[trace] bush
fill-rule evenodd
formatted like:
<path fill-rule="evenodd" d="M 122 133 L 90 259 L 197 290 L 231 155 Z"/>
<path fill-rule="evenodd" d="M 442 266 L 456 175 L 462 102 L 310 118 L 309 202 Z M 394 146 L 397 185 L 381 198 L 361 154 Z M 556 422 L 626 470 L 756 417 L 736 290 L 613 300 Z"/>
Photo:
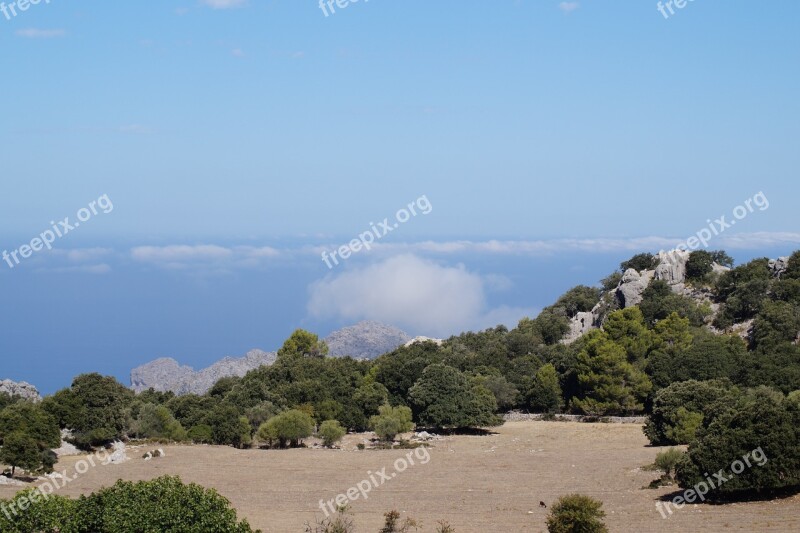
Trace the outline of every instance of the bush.
<path fill-rule="evenodd" d="M 187 433 L 180 423 L 175 419 L 167 408 L 161 405 L 157 406 L 149 403 L 143 405 L 140 410 L 139 415 L 132 428 L 136 436 L 145 438 L 166 439 L 176 441 L 182 441 L 187 439 Z"/>
<path fill-rule="evenodd" d="M 496 400 L 492 392 L 480 385 L 474 385 L 465 375 L 455 368 L 441 364 L 434 364 L 425 369 L 421 377 L 409 391 L 409 400 L 415 408 L 419 423 L 428 427 L 447 428 L 465 428 L 495 426 L 501 423 L 495 415 L 497 408 Z"/>
<path fill-rule="evenodd" d="M 318 431 L 318 436 L 323 439 L 323 444 L 328 447 L 332 446 L 337 442 L 341 440 L 346 433 L 346 431 L 337 420 L 327 420 L 322 423 Z"/>
<path fill-rule="evenodd" d="M 738 392 L 729 381 L 722 380 L 708 381 L 698 381 L 691 380 L 675 383 L 657 392 L 653 400 L 652 411 L 644 427 L 644 432 L 652 444 L 657 446 L 666 445 L 689 444 L 694 438 L 698 428 L 697 417 L 702 422 L 704 413 L 708 410 L 711 405 L 721 401 L 733 402 Z"/>
<path fill-rule="evenodd" d="M 658 257 L 650 253 L 641 253 L 634 256 L 628 260 L 620 264 L 620 269 L 623 273 L 629 269 L 633 269 L 639 272 L 646 270 L 653 270 L 658 266 L 659 262 Z"/>
<path fill-rule="evenodd" d="M 229 501 L 212 489 L 207 489 L 195 484 L 184 485 L 179 478 L 166 476 L 149 481 L 135 482 L 119 481 L 114 485 L 79 500 L 76 519 L 79 526 L 67 531 L 86 532 L 140 533 L 145 532 L 178 533 L 211 531 L 230 533 L 253 533 L 246 520 L 238 523 L 236 513 Z"/>
<path fill-rule="evenodd" d="M 291 447 L 297 447 L 301 445 L 302 440 L 312 435 L 314 427 L 314 422 L 312 417 L 308 414 L 297 409 L 292 409 L 275 416 L 261 426 L 257 433 L 259 439 L 272 445 L 276 440 L 280 448 L 286 448 L 288 443 Z"/>
<path fill-rule="evenodd" d="M 675 448 L 671 448 L 658 454 L 655 459 L 654 466 L 663 471 L 666 477 L 671 480 L 674 480 L 677 466 L 686 454 L 682 450 Z"/>
<path fill-rule="evenodd" d="M 246 417 L 240 415 L 238 409 L 230 405 L 220 404 L 209 413 L 203 421 L 203 424 L 212 428 L 212 443 L 220 445 L 231 445 L 238 448 L 248 447 L 251 443 L 251 430 L 249 422 Z"/>
<path fill-rule="evenodd" d="M 213 441 L 213 431 L 211 427 L 207 425 L 202 424 L 191 427 L 187 434 L 187 439 L 194 443 L 203 444 L 211 444 Z"/>
<path fill-rule="evenodd" d="M 688 488 L 704 481 L 704 474 L 723 470 L 728 480 L 716 489 L 711 491 L 709 497 L 731 497 L 776 491 L 780 489 L 800 487 L 800 449 L 797 430 L 800 425 L 800 404 L 784 399 L 783 395 L 771 389 L 766 387 L 746 392 L 734 402 L 717 402 L 696 439 L 689 447 L 687 460 L 678 466 L 677 477 L 682 488 Z M 734 463 L 748 456 L 752 457 L 751 465 L 735 475 L 731 474 Z"/>
<path fill-rule="evenodd" d="M 0 505 L 5 512 L 0 513 L 0 530 L 4 533 L 28 533 L 32 532 L 45 533 L 51 533 L 70 532 L 65 527 L 71 520 L 75 512 L 77 502 L 61 496 L 51 495 L 47 498 L 42 497 L 42 493 L 36 489 L 29 489 L 18 493 L 10 500 L 0 500 Z M 73 529 L 77 532 L 82 530 Z M 22 507 L 27 507 L 23 511 Z"/>
<path fill-rule="evenodd" d="M 0 414 L 0 442 L 2 446 L 0 450 L 0 462 L 11 466 L 13 476 L 17 467 L 22 468 L 33 473 L 51 473 L 55 461 L 50 450 L 59 446 L 61 441 L 59 428 L 54 418 L 38 406 L 28 402 L 19 402 L 6 407 Z"/>
<path fill-rule="evenodd" d="M 548 533 L 607 533 L 608 530 L 601 520 L 606 516 L 602 508 L 602 503 L 587 496 L 572 494 L 560 498 L 552 507 L 547 520 Z"/>
<path fill-rule="evenodd" d="M 398 434 L 410 431 L 414 428 L 411 409 L 405 406 L 393 407 L 387 404 L 379 408 L 379 414 L 370 418 L 370 427 L 378 436 L 382 441 L 391 442 Z"/>
<path fill-rule="evenodd" d="M 707 276 L 713 271 L 714 258 L 710 252 L 703 250 L 699 250 L 691 253 L 686 264 L 686 279 L 694 281 L 701 281 L 707 278 Z"/>

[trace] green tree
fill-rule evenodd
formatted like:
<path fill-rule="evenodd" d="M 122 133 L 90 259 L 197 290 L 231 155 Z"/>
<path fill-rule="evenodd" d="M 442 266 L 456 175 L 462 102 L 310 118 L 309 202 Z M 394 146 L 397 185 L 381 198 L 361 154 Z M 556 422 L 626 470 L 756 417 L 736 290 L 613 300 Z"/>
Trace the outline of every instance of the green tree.
<path fill-rule="evenodd" d="M 79 445 L 90 446 L 105 444 L 124 437 L 131 424 L 130 409 L 135 399 L 134 393 L 112 377 L 105 377 L 96 373 L 80 375 L 74 379 L 70 388 L 58 393 L 53 401 L 45 403 L 45 407 L 53 413 L 61 423 L 74 430 L 74 438 Z"/>
<path fill-rule="evenodd" d="M 643 402 L 653 386 L 647 376 L 629 363 L 624 348 L 612 341 L 604 332 L 596 330 L 591 332 L 586 336 L 585 347 L 578 355 L 576 370 L 580 389 L 578 397 L 572 399 L 572 408 L 589 415 L 626 414 L 640 412 L 643 408 Z"/>
<path fill-rule="evenodd" d="M 693 440 L 697 429 L 696 420 L 698 413 L 702 423 L 704 413 L 713 405 L 719 402 L 732 402 L 740 394 L 728 380 L 699 381 L 689 380 L 674 383 L 656 392 L 652 404 L 652 409 L 644 428 L 644 432 L 652 444 L 657 446 L 687 444 Z M 691 414 L 696 415 L 692 420 Z"/>
<path fill-rule="evenodd" d="M 635 364 L 643 362 L 646 356 L 653 347 L 657 340 L 653 333 L 646 326 L 642 312 L 638 307 L 632 306 L 609 314 L 603 328 L 610 339 L 624 348 L 629 362 Z"/>
<path fill-rule="evenodd" d="M 705 250 L 699 250 L 691 253 L 686 264 L 686 279 L 693 281 L 701 281 L 707 279 L 707 276 L 713 271 L 714 257 L 711 253 Z"/>
<path fill-rule="evenodd" d="M 527 398 L 529 408 L 534 412 L 547 413 L 551 413 L 556 412 L 562 409 L 564 404 L 558 374 L 553 364 L 549 363 L 542 366 L 537 372 Z"/>
<path fill-rule="evenodd" d="M 164 406 L 147 403 L 141 407 L 139 414 L 132 427 L 133 432 L 139 437 L 150 438 L 160 438 L 178 441 L 182 441 L 187 439 L 187 433 L 180 423 L 176 420 L 168 409 Z"/>
<path fill-rule="evenodd" d="M 734 267 L 734 259 L 724 251 L 712 251 L 710 252 L 712 260 L 719 265 L 730 268 Z"/>
<path fill-rule="evenodd" d="M 597 288 L 580 285 L 571 289 L 566 293 L 560 297 L 554 305 L 554 307 L 560 307 L 564 309 L 568 318 L 573 318 L 577 313 L 591 311 L 600 300 L 600 290 Z"/>
<path fill-rule="evenodd" d="M 3 445 L 0 449 L 0 463 L 6 464 L 12 466 L 11 475 L 12 479 L 15 474 L 17 468 L 21 468 L 31 472 L 37 472 L 46 468 L 43 462 L 42 452 L 36 440 L 29 435 L 23 432 L 13 432 L 5 436 Z M 49 471 L 52 471 L 52 465 Z"/>
<path fill-rule="evenodd" d="M 623 273 L 629 269 L 633 269 L 639 272 L 646 270 L 652 270 L 656 268 L 659 262 L 658 257 L 650 253 L 641 253 L 634 256 L 628 260 L 620 264 L 620 269 Z"/>
<path fill-rule="evenodd" d="M 689 488 L 704 480 L 705 473 L 723 471 L 728 480 L 710 493 L 708 498 L 718 498 L 724 495 L 731 497 L 800 486 L 800 452 L 797 430 L 800 425 L 800 409 L 796 403 L 785 400 L 783 395 L 765 387 L 740 396 L 736 402 L 717 403 L 688 449 L 688 459 L 679 465 L 677 475 L 681 488 Z"/>
<path fill-rule="evenodd" d="M 576 494 L 571 494 L 560 498 L 551 508 L 547 521 L 548 533 L 607 533 L 608 529 L 602 521 L 606 514 L 602 509 L 602 503 L 587 496 Z"/>
<path fill-rule="evenodd" d="M 704 325 L 706 317 L 710 311 L 697 305 L 691 298 L 674 293 L 668 284 L 662 280 L 653 280 L 642 294 L 643 300 L 639 305 L 646 323 L 651 327 L 661 320 L 666 319 L 671 313 L 677 313 L 680 317 L 689 319 L 691 325 L 697 327 Z"/>
<path fill-rule="evenodd" d="M 286 448 L 288 443 L 291 447 L 298 447 L 302 442 L 302 440 L 312 435 L 314 428 L 314 422 L 312 417 L 306 413 L 297 409 L 292 409 L 283 412 L 272 418 L 260 427 L 257 433 L 258 438 L 263 441 L 270 443 L 277 441 L 280 448 Z"/>
<path fill-rule="evenodd" d="M 421 377 L 409 392 L 409 399 L 416 411 L 419 423 L 428 427 L 447 428 L 459 428 L 482 427 L 500 425 L 495 413 L 497 407 L 494 395 L 483 386 L 474 386 L 466 376 L 455 368 L 441 364 L 434 364 L 425 369 Z"/>
<path fill-rule="evenodd" d="M 379 408 L 379 414 L 370 418 L 370 427 L 378 436 L 381 440 L 389 442 L 393 441 L 398 434 L 404 433 L 412 430 L 414 427 L 412 420 L 412 412 L 410 408 L 405 406 L 401 406 L 393 407 L 387 404 Z"/>
<path fill-rule="evenodd" d="M 328 352 L 328 345 L 323 341 L 321 341 L 317 335 L 302 329 L 298 329 L 287 339 L 277 353 L 277 358 L 290 357 L 324 357 Z"/>
<path fill-rule="evenodd" d="M 318 432 L 319 437 L 323 440 L 323 444 L 328 447 L 332 447 L 337 442 L 343 438 L 346 433 L 346 431 L 337 420 L 325 420 L 320 426 Z"/>
<path fill-rule="evenodd" d="M 221 445 L 231 445 L 237 448 L 241 448 L 248 447 L 251 443 L 251 431 L 250 424 L 247 418 L 241 415 L 237 409 L 232 405 L 220 404 L 213 409 L 203 420 L 203 424 L 210 426 L 212 429 L 212 440 L 214 444 Z"/>

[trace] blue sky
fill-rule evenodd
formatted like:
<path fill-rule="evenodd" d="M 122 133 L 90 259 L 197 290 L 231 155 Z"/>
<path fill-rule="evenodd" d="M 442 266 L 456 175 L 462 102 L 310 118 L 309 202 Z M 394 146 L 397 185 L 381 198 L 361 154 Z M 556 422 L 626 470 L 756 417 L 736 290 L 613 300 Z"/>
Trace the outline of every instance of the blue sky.
<path fill-rule="evenodd" d="M 197 366 L 256 346 L 272 350 L 297 326 L 322 332 L 373 315 L 421 334 L 443 334 L 534 313 L 571 285 L 596 281 L 637 250 L 657 250 L 687 238 L 762 191 L 770 208 L 754 211 L 709 244 L 743 259 L 760 255 L 785 255 L 800 247 L 798 199 L 800 56 L 797 3 L 695 0 L 666 20 L 650 1 L 360 1 L 326 17 L 315 1 L 154 1 L 131 3 L 45 0 L 8 19 L 0 13 L 0 75 L 5 82 L 0 108 L 0 249 L 12 251 L 105 194 L 114 205 L 13 269 L 0 262 L 0 286 L 7 298 L 0 315 L 0 378 L 28 379 L 46 390 L 65 385 L 78 371 L 99 370 L 125 378 L 129 367 L 165 354 Z M 373 249 L 329 271 L 317 254 L 346 242 L 424 194 L 434 209 L 403 224 Z M 431 284 L 429 291 L 415 291 L 413 280 Z"/>

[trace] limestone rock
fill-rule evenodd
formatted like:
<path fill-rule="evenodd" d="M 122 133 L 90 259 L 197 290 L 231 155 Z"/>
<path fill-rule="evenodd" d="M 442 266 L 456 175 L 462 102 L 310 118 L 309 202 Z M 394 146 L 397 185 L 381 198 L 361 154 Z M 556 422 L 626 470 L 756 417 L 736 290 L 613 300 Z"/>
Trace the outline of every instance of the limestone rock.
<path fill-rule="evenodd" d="M 13 397 L 20 397 L 34 402 L 38 402 L 42 399 L 36 387 L 26 382 L 15 382 L 8 379 L 0 381 L 0 393 L 5 393 Z"/>

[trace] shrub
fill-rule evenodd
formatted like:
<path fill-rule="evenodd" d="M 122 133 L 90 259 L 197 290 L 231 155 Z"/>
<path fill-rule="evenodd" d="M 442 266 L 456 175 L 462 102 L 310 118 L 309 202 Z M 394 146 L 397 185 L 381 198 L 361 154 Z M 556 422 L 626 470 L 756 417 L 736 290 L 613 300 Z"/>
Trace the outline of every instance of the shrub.
<path fill-rule="evenodd" d="M 714 258 L 710 252 L 703 250 L 699 250 L 691 253 L 686 264 L 686 277 L 688 280 L 699 281 L 704 280 L 712 272 L 713 268 Z"/>
<path fill-rule="evenodd" d="M 697 439 L 689 446 L 688 459 L 678 466 L 677 477 L 681 487 L 688 488 L 704 480 L 704 473 L 724 471 L 728 480 L 710 493 L 710 497 L 746 495 L 800 486 L 800 448 L 797 444 L 797 429 L 800 425 L 800 407 L 797 403 L 784 399 L 783 395 L 766 387 L 746 392 L 734 402 L 717 402 L 702 429 L 698 431 Z M 733 464 L 752 454 L 754 450 L 758 450 L 758 456 L 752 455 L 751 465 L 735 475 L 730 474 Z"/>
<path fill-rule="evenodd" d="M 28 402 L 19 402 L 6 407 L 0 414 L 0 441 L 3 445 L 0 451 L 0 462 L 12 466 L 12 478 L 18 467 L 34 473 L 50 473 L 56 461 L 50 449 L 59 447 L 61 441 L 59 428 L 54 418 L 38 406 Z"/>
<path fill-rule="evenodd" d="M 418 524 L 412 518 L 407 518 L 401 521 L 399 512 L 395 510 L 385 513 L 385 524 L 378 533 L 408 533 L 413 527 L 414 531 L 418 528 Z"/>
<path fill-rule="evenodd" d="M 69 524 L 75 512 L 77 502 L 63 497 L 54 495 L 44 498 L 38 489 L 29 489 L 18 493 L 10 500 L 0 500 L 0 504 L 5 512 L 0 513 L 0 530 L 4 533 L 28 533 L 32 532 L 47 533 L 53 533 L 66 532 L 65 526 Z"/>
<path fill-rule="evenodd" d="M 389 442 L 393 441 L 398 434 L 410 431 L 414 428 L 411 409 L 405 406 L 393 407 L 387 404 L 379 408 L 379 414 L 370 418 L 370 427 L 378 436 L 381 440 Z"/>
<path fill-rule="evenodd" d="M 666 477 L 671 480 L 674 480 L 677 466 L 686 454 L 682 450 L 675 448 L 671 448 L 658 454 L 655 459 L 654 466 L 663 471 Z"/>
<path fill-rule="evenodd" d="M 248 447 L 251 443 L 251 430 L 249 422 L 246 417 L 240 416 L 238 409 L 230 405 L 220 404 L 211 411 L 203 420 L 203 424 L 207 425 L 212 428 L 212 443 L 220 445 L 231 445 L 238 448 Z"/>
<path fill-rule="evenodd" d="M 138 533 L 145 532 L 177 533 L 209 531 L 232 533 L 253 533 L 246 520 L 238 523 L 236 513 L 229 501 L 212 489 L 207 489 L 195 484 L 183 484 L 179 478 L 166 476 L 149 481 L 135 482 L 119 481 L 111 487 L 103 489 L 78 501 L 77 519 L 81 527 L 71 531 L 90 532 Z"/>
<path fill-rule="evenodd" d="M 187 434 L 187 438 L 192 442 L 200 444 L 211 444 L 213 441 L 213 431 L 211 427 L 207 425 L 202 424 L 191 427 Z"/>
<path fill-rule="evenodd" d="M 318 433 L 319 437 L 323 439 L 323 444 L 328 447 L 332 446 L 341 439 L 346 433 L 346 431 L 337 420 L 325 420 L 320 426 Z"/>
<path fill-rule="evenodd" d="M 286 448 L 288 443 L 291 447 L 297 447 L 301 444 L 302 440 L 312 435 L 314 427 L 314 422 L 312 417 L 306 413 L 297 409 L 292 409 L 279 414 L 275 416 L 261 426 L 258 431 L 257 435 L 259 439 L 272 445 L 276 440 L 280 448 Z"/>
<path fill-rule="evenodd" d="M 658 257 L 650 253 L 640 253 L 625 261 L 620 264 L 620 269 L 623 273 L 629 269 L 633 269 L 639 272 L 646 270 L 652 270 L 656 268 L 659 262 Z"/>
<path fill-rule="evenodd" d="M 139 415 L 131 428 L 138 437 L 168 439 L 168 440 L 181 441 L 186 440 L 187 433 L 180 423 L 175 419 L 167 408 L 163 406 L 148 403 L 143 405 L 140 410 Z"/>
<path fill-rule="evenodd" d="M 692 441 L 699 426 L 696 424 L 698 415 L 701 423 L 704 414 L 712 404 L 721 401 L 733 401 L 738 393 L 729 381 L 722 380 L 708 381 L 698 381 L 690 380 L 675 383 L 658 391 L 655 395 L 653 400 L 652 411 L 644 427 L 644 432 L 652 444 L 657 446 L 666 445 L 688 444 Z"/>
<path fill-rule="evenodd" d="M 574 494 L 561 497 L 552 507 L 546 523 L 549 533 L 607 533 L 608 530 L 601 520 L 605 517 L 605 513 L 602 509 L 602 503 L 587 496 Z"/>
<path fill-rule="evenodd" d="M 496 400 L 492 392 L 480 385 L 473 385 L 463 373 L 452 367 L 441 364 L 434 364 L 425 369 L 421 377 L 409 391 L 409 400 L 415 408 L 419 423 L 429 427 L 448 428 L 464 428 L 494 426 L 500 423 L 494 413 L 497 408 Z"/>

